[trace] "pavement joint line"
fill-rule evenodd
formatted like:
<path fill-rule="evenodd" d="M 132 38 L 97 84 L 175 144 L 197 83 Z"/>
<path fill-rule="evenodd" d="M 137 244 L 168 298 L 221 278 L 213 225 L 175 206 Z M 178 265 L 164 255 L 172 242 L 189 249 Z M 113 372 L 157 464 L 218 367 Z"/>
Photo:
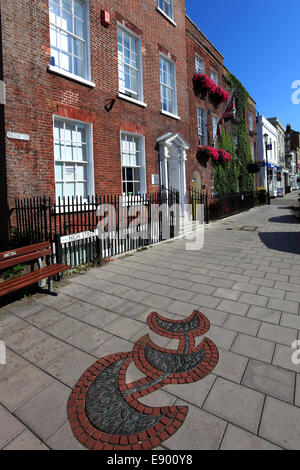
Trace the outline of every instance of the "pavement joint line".
<path fill-rule="evenodd" d="M 36 328 L 40 331 L 44 333 L 57 340 L 67 344 L 73 348 L 78 350 L 83 353 L 94 357 L 98 359 L 98 355 L 95 355 L 91 352 L 84 351 L 84 350 L 67 342 L 67 339 L 62 339 L 58 338 L 54 335 L 47 331 L 45 331 L 41 328 L 36 326 L 37 325 L 32 324 L 25 319 L 12 312 L 9 312 L 13 315 L 20 319 L 21 318 L 31 326 L 35 327 Z M 124 340 L 130 342 L 134 344 L 132 341 L 128 340 L 117 335 L 101 329 L 93 325 L 87 323 L 82 320 L 77 320 L 88 326 L 90 326 L 100 331 L 102 331 L 106 333 L 110 333 L 113 336 L 124 341 Z M 74 319 L 74 317 L 59 311 L 60 310 L 54 308 L 54 310 L 65 315 L 69 318 Z M 48 362 L 46 365 L 48 365 L 54 361 L 54 360 L 59 358 L 66 353 L 63 353 L 59 355 L 54 359 Z M 104 346 L 107 342 L 111 340 L 111 338 L 107 340 L 102 344 L 99 346 Z M 13 352 L 21 356 L 22 357 L 21 355 L 12 349 Z M 111 323 L 115 321 L 114 319 Z M 94 349 L 96 350 L 98 347 Z M 29 362 L 31 363 L 31 361 L 27 361 Z M 35 365 L 33 362 L 32 364 Z M 57 380 L 59 379 L 54 378 Z M 130 317 L 125 317 L 128 318 Z"/>
<path fill-rule="evenodd" d="M 44 439 L 43 439 L 28 425 L 19 417 L 14 414 L 16 412 L 11 412 L 1 401 L 1 406 L 12 416 L 19 422 L 24 426 L 24 429 L 8 443 L 5 446 L 5 447 L 24 432 L 24 431 L 28 430 L 40 441 L 44 444 L 45 443 Z M 3 447 L 2 450 L 4 449 Z"/>
<path fill-rule="evenodd" d="M 219 443 L 217 451 L 218 449 L 219 451 L 221 447 L 226 433 L 229 426 L 229 422 L 228 421 L 226 425 L 223 433 Z"/>
<path fill-rule="evenodd" d="M 260 431 L 262 419 L 265 408 L 266 403 L 267 395 L 264 394 L 264 400 L 263 405 L 261 411 L 260 417 L 257 430 L 257 436 L 261 437 L 260 435 Z"/>

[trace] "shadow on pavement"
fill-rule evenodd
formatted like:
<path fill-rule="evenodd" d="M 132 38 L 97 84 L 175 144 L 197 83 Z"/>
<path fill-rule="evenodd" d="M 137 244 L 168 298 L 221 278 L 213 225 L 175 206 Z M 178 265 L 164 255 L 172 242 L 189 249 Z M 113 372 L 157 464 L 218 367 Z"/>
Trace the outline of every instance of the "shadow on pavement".
<path fill-rule="evenodd" d="M 259 236 L 261 240 L 268 249 L 270 249 L 288 253 L 296 254 L 300 255 L 300 232 L 260 232 Z"/>
<path fill-rule="evenodd" d="M 289 215 L 285 215 L 277 217 L 273 217 L 269 219 L 269 222 L 275 223 L 292 224 L 297 224 L 298 222 L 295 216 L 291 214 Z"/>

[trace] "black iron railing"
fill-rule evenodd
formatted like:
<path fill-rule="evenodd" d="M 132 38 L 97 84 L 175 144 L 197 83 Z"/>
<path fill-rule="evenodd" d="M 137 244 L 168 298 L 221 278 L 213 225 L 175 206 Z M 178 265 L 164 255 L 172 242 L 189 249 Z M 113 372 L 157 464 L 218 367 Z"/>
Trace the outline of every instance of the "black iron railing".
<path fill-rule="evenodd" d="M 10 247 L 16 247 L 48 241 L 53 243 L 55 257 L 58 262 L 64 262 L 74 266 L 114 256 L 137 249 L 143 249 L 149 245 L 173 238 L 180 234 L 180 223 L 182 219 L 182 208 L 179 194 L 176 190 L 162 188 L 161 192 L 142 195 L 102 195 L 85 199 L 79 198 L 70 198 L 58 199 L 54 204 L 49 197 L 37 198 L 18 199 L 11 210 Z M 255 198 L 254 193 L 232 194 L 218 197 L 210 198 L 207 192 L 188 187 L 185 204 L 189 205 L 185 214 L 189 214 L 192 220 L 207 223 L 212 220 L 223 218 L 249 209 L 255 205 Z"/>

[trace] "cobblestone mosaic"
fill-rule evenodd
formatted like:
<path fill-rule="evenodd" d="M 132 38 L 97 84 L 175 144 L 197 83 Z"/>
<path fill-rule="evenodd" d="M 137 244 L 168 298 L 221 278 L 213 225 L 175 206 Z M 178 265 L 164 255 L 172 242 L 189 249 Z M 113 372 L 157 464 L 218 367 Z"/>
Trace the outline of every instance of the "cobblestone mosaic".
<path fill-rule="evenodd" d="M 182 321 L 173 321 L 154 313 L 150 314 L 147 321 L 149 328 L 157 334 L 179 340 L 178 350 L 169 350 L 155 345 L 147 335 L 136 342 L 132 352 L 115 354 L 100 359 L 87 370 L 79 380 L 71 394 L 68 404 L 68 416 L 73 431 L 78 440 L 88 448 L 96 450 L 133 450 L 150 449 L 158 446 L 176 432 L 182 426 L 189 408 L 183 406 L 171 407 L 149 407 L 140 403 L 138 399 L 160 389 L 168 384 L 180 384 L 197 382 L 212 371 L 218 362 L 218 351 L 213 342 L 206 338 L 195 348 L 195 337 L 205 334 L 211 328 L 208 319 L 198 311 L 194 311 L 190 317 Z M 145 374 L 144 378 L 131 383 L 126 383 L 126 371 L 133 362 L 138 369 Z"/>

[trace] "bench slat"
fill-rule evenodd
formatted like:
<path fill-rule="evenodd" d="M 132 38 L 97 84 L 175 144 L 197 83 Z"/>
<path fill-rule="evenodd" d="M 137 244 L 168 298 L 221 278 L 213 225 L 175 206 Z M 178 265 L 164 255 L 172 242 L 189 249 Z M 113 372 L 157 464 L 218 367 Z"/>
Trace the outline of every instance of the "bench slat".
<path fill-rule="evenodd" d="M 34 252 L 19 256 L 9 259 L 0 261 L 0 270 L 8 268 L 14 266 L 18 264 L 21 264 L 38 259 L 51 254 L 52 252 L 51 248 L 45 248 L 47 249 L 38 250 Z"/>
<path fill-rule="evenodd" d="M 15 257 L 36 251 L 52 247 L 50 242 L 43 242 L 41 243 L 32 245 L 24 247 L 13 249 L 5 252 L 1 252 L 0 255 L 0 261 Z"/>
<path fill-rule="evenodd" d="M 8 294 L 22 288 L 36 283 L 42 280 L 47 278 L 52 277 L 57 274 L 65 271 L 72 268 L 70 266 L 62 264 L 54 264 L 54 265 L 46 267 L 28 274 L 23 275 L 16 279 L 0 283 L 0 296 Z"/>

